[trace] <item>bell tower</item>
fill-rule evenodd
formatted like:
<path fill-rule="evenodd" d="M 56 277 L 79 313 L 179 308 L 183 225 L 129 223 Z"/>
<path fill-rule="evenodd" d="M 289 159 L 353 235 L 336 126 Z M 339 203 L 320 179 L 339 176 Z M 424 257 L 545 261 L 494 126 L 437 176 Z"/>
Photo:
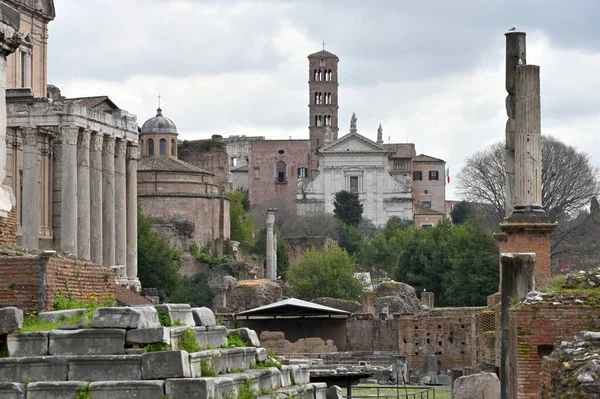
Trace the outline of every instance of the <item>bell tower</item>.
<path fill-rule="evenodd" d="M 308 55 L 309 65 L 309 135 L 311 148 L 310 159 L 310 179 L 313 180 L 318 174 L 318 158 L 316 155 L 316 151 L 325 144 L 326 129 L 331 131 L 334 141 L 338 138 L 338 69 L 339 58 L 336 55 L 324 50 L 325 43 L 323 43 L 323 50 L 312 54 Z"/>

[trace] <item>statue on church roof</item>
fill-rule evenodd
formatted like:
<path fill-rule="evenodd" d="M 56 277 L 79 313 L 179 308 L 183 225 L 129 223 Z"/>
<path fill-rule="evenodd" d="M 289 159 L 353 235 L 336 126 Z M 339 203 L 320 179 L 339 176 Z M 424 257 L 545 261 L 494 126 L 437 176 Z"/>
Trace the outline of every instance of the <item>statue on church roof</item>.
<path fill-rule="evenodd" d="M 357 128 L 357 119 L 355 115 L 355 113 L 353 113 L 351 118 L 350 125 L 350 129 L 352 130 L 356 130 Z"/>
<path fill-rule="evenodd" d="M 377 130 L 377 142 L 378 144 L 382 144 L 383 142 L 382 134 L 383 132 L 382 125 L 380 122 L 379 128 Z"/>

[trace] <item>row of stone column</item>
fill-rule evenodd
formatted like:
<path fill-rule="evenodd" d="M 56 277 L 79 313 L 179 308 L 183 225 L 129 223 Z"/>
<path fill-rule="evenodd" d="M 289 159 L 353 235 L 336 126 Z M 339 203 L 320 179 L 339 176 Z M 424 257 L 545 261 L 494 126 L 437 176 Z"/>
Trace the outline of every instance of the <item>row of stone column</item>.
<path fill-rule="evenodd" d="M 60 246 L 62 250 L 107 267 L 119 265 L 124 267 L 117 269 L 117 279 L 123 283 L 138 284 L 137 275 L 137 160 L 139 156 L 138 144 L 74 126 L 61 125 L 54 150 L 54 182 L 60 186 Z M 23 140 L 23 194 L 22 243 L 25 248 L 38 249 L 38 211 L 37 128 L 28 126 L 21 129 Z"/>

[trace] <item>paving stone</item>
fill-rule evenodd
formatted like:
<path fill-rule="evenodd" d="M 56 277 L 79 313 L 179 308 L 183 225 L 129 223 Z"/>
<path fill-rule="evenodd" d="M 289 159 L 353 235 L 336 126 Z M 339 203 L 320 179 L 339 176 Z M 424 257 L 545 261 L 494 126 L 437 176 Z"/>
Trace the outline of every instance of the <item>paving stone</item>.
<path fill-rule="evenodd" d="M 215 389 L 215 383 L 213 378 L 180 378 L 176 379 L 167 379 L 165 382 L 165 393 L 167 397 L 172 398 L 201 399 L 212 398 L 216 398 Z"/>
<path fill-rule="evenodd" d="M 249 346 L 260 347 L 260 342 L 257 335 L 255 331 L 245 327 L 242 328 L 227 330 L 227 337 L 232 336 L 239 335 L 242 340 Z"/>
<path fill-rule="evenodd" d="M 141 368 L 142 364 L 141 355 L 101 355 L 99 356 L 74 356 L 68 358 L 68 379 L 76 381 L 107 381 L 130 380 L 141 380 Z"/>
<path fill-rule="evenodd" d="M 148 328 L 128 330 L 126 337 L 126 342 L 128 345 L 139 344 L 162 343 L 169 345 L 171 345 L 171 332 L 169 328 L 161 327 L 155 328 Z"/>
<path fill-rule="evenodd" d="M 14 307 L 5 307 L 0 309 L 0 334 L 6 334 L 22 328 L 23 324 L 23 312 L 21 309 Z"/>
<path fill-rule="evenodd" d="M 96 309 L 93 316 L 92 327 L 97 328 L 118 328 L 129 329 L 152 328 L 161 327 L 156 309 L 151 306 L 144 306 L 142 307 L 104 307 Z"/>
<path fill-rule="evenodd" d="M 125 330 L 119 329 L 84 329 L 80 330 L 56 330 L 49 332 L 49 355 L 107 355 L 124 354 L 125 338 Z"/>
<path fill-rule="evenodd" d="M 90 394 L 93 399 L 125 399 L 129 398 L 134 399 L 162 399 L 164 396 L 164 381 L 160 380 L 132 381 L 112 381 L 92 382 L 90 385 Z M 174 396 L 170 399 L 183 399 L 186 397 L 178 397 Z"/>
<path fill-rule="evenodd" d="M 196 326 L 192 310 L 189 304 L 161 304 L 159 305 L 155 305 L 155 309 L 160 313 L 168 315 L 170 318 L 174 326 L 177 319 L 184 323 L 185 326 Z"/>
<path fill-rule="evenodd" d="M 43 321 L 46 321 L 52 323 L 57 323 L 61 321 L 66 319 L 75 318 L 85 315 L 88 311 L 88 309 L 72 309 L 68 310 L 52 311 L 46 312 L 42 312 L 38 314 L 38 318 Z"/>
<path fill-rule="evenodd" d="M 85 388 L 88 383 L 84 381 L 47 381 L 43 382 L 32 382 L 27 385 L 27 399 L 72 399 L 81 392 L 82 389 Z"/>
<path fill-rule="evenodd" d="M 142 362 L 142 379 L 146 380 L 174 378 L 187 378 L 191 377 L 190 361 L 188 352 L 184 351 L 162 351 L 160 352 L 153 352 L 144 354 L 141 356 Z"/>
<path fill-rule="evenodd" d="M 48 332 L 41 332 L 17 333 L 12 333 L 7 335 L 7 341 L 8 357 L 43 356 L 48 355 Z"/>
<path fill-rule="evenodd" d="M 26 395 L 25 384 L 21 383 L 9 382 L 2 382 L 0 385 L 0 398 L 5 399 L 25 399 Z"/>
<path fill-rule="evenodd" d="M 67 358 L 63 356 L 45 356 L 41 357 L 0 358 L 0 382 L 20 382 L 22 383 L 34 381 L 63 381 L 67 380 Z"/>
<path fill-rule="evenodd" d="M 204 307 L 198 308 L 192 308 L 192 312 L 195 322 L 197 326 L 216 326 L 216 321 L 215 316 L 211 309 Z"/>

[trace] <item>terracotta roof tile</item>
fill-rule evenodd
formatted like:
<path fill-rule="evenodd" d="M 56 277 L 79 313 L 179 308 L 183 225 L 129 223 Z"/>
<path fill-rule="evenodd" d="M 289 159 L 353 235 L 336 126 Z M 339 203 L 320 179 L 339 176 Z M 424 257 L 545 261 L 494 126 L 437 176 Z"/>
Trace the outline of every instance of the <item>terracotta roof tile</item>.
<path fill-rule="evenodd" d="M 144 157 L 138 161 L 138 172 L 143 171 L 177 172 L 198 174 L 198 173 L 214 175 L 214 174 L 203 169 L 197 167 L 175 158 L 163 156 L 154 157 L 150 156 L 151 157 Z"/>

